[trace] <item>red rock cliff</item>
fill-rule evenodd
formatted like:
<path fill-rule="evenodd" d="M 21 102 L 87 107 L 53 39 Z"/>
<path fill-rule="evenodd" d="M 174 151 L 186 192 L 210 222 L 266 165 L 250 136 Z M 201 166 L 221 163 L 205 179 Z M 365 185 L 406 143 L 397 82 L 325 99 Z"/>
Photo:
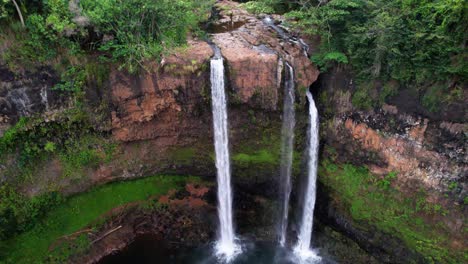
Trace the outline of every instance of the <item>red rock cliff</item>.
<path fill-rule="evenodd" d="M 121 141 L 133 141 L 166 137 L 172 145 L 185 134 L 198 129 L 209 129 L 200 124 L 192 115 L 200 106 L 209 107 L 206 103 L 210 98 L 209 61 L 214 52 L 207 43 L 193 39 L 188 44 L 188 48 L 165 58 L 159 65 L 150 65 L 152 69 L 137 76 L 133 76 L 116 70 L 111 73 L 112 103 L 115 110 L 112 113 L 112 132 L 115 138 Z M 238 8 L 238 4 L 230 1 L 221 1 L 218 5 L 228 6 L 230 15 L 221 10 L 219 25 L 228 27 L 232 23 L 241 24 L 237 28 L 212 35 L 213 42 L 221 49 L 226 65 L 227 84 L 231 103 L 246 104 L 250 107 L 273 111 L 278 109 L 282 91 L 281 89 L 283 66 L 288 61 L 295 69 L 298 92 L 303 92 L 317 79 L 319 72 L 305 55 L 301 46 L 278 37 L 276 33 L 259 19 Z"/>

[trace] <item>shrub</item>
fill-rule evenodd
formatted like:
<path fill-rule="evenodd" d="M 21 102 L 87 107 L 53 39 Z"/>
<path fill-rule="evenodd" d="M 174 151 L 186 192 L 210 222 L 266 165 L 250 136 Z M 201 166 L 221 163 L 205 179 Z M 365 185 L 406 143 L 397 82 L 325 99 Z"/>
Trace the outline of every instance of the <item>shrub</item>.
<path fill-rule="evenodd" d="M 173 47 L 183 45 L 186 41 L 186 37 L 190 30 L 196 30 L 200 21 L 207 18 L 209 0 L 198 1 L 188 0 L 179 1 L 159 0 L 135 0 L 131 1 L 115 0 L 82 0 L 80 4 L 84 13 L 91 21 L 96 31 L 107 37 L 99 46 L 99 50 L 110 53 L 112 61 L 121 61 L 121 67 L 133 72 L 137 71 L 143 64 L 144 60 L 158 58 L 162 52 Z"/>
<path fill-rule="evenodd" d="M 41 217 L 51 208 L 60 203 L 62 199 L 60 195 L 56 193 L 51 193 L 42 195 L 32 198 L 28 198 L 14 190 L 11 186 L 5 184 L 0 187 L 0 240 L 5 240 L 18 233 L 27 230 L 33 226 L 37 221 Z"/>
<path fill-rule="evenodd" d="M 26 28 L 14 26 L 18 23 L 13 19 L 3 21 L 12 32 L 16 39 L 14 43 L 3 56 L 7 61 L 9 65 L 27 65 L 32 62 L 46 62 L 58 57 L 62 60 L 66 59 L 70 60 L 66 66 L 70 65 L 73 57 L 85 51 L 99 51 L 104 54 L 103 59 L 119 63 L 120 67 L 135 73 L 142 66 L 145 60 L 156 59 L 164 52 L 178 46 L 185 44 L 188 32 L 199 32 L 199 23 L 208 18 L 213 0 L 180 0 L 176 1 L 164 0 L 85 0 L 79 1 L 79 7 L 71 8 L 68 0 L 53 0 L 43 1 L 32 0 L 24 2 L 23 9 L 27 11 Z M 0 18 L 12 14 L 14 9 L 9 5 L 0 5 Z"/>
<path fill-rule="evenodd" d="M 358 86 L 352 97 L 352 102 L 353 106 L 363 110 L 367 110 L 371 109 L 374 105 L 374 102 L 370 94 L 371 85 L 367 84 L 362 84 L 364 85 L 358 85 Z"/>
<path fill-rule="evenodd" d="M 268 14 L 279 13 L 283 13 L 298 5 L 295 1 L 281 0 L 256 0 L 254 1 L 250 1 L 241 5 L 248 11 L 252 13 L 259 14 L 263 13 Z"/>
<path fill-rule="evenodd" d="M 346 63 L 345 56 L 357 78 L 361 82 L 378 80 L 384 83 L 395 79 L 402 86 L 423 90 L 422 104 L 432 111 L 437 111 L 437 105 L 454 102 L 453 98 L 463 97 L 460 92 L 468 79 L 468 61 L 466 57 L 466 49 L 468 16 L 466 16 L 467 2 L 462 0 L 442 1 L 392 0 L 331 0 L 312 5 L 300 5 L 286 15 L 291 19 L 290 23 L 302 29 L 309 35 L 321 35 L 321 54 L 312 58 L 323 70 L 327 69 L 327 54 L 332 54 L 331 61 Z M 363 93 L 356 95 L 355 100 L 368 107 Z M 382 102 L 395 91 L 384 89 L 380 102 Z M 452 97 L 444 95 L 452 93 Z"/>
<path fill-rule="evenodd" d="M 335 51 L 331 51 L 333 52 L 320 53 L 316 55 L 312 56 L 312 60 L 322 71 L 326 71 L 329 68 L 335 63 L 340 64 L 348 64 L 348 60 L 347 56 L 343 53 Z"/>

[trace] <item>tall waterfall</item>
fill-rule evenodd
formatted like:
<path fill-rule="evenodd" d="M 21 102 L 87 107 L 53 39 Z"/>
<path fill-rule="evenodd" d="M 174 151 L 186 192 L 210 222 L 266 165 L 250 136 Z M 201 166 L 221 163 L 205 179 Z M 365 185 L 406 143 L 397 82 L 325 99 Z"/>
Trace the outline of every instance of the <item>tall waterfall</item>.
<path fill-rule="evenodd" d="M 217 255 L 224 258 L 228 261 L 233 258 L 236 254 L 240 252 L 240 247 L 235 242 L 235 238 L 232 215 L 232 203 L 231 176 L 228 133 L 228 122 L 224 78 L 224 69 L 223 60 L 221 55 L 219 49 L 215 48 L 215 55 L 211 61 L 211 69 L 212 103 L 215 148 L 218 188 L 218 212 L 220 225 L 219 232 L 219 237 L 216 246 Z"/>
<path fill-rule="evenodd" d="M 319 136 L 319 131 L 318 112 L 311 93 L 307 90 L 307 96 L 309 103 L 309 111 L 310 123 L 308 135 L 309 139 L 308 154 L 308 175 L 306 188 L 303 203 L 303 208 L 297 244 L 294 249 L 294 252 L 302 258 L 320 259 L 310 248 L 310 244 L 312 236 L 313 220 L 313 216 L 316 199 L 316 184 L 317 174 L 318 158 Z"/>
<path fill-rule="evenodd" d="M 285 246 L 288 221 L 289 203 L 291 188 L 291 179 L 293 156 L 294 130 L 295 124 L 295 111 L 294 107 L 295 99 L 295 89 L 293 68 L 287 63 L 286 64 L 288 71 L 286 78 L 283 109 L 282 126 L 282 130 L 281 134 L 282 138 L 281 153 L 280 176 L 280 193 L 281 197 L 280 201 L 282 202 L 279 232 L 279 242 L 281 246 Z"/>

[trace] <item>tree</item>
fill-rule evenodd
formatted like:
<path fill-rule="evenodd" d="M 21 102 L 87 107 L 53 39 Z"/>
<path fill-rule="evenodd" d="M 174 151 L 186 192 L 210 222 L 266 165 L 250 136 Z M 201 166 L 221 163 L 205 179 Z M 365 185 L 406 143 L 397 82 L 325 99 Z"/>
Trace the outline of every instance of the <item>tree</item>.
<path fill-rule="evenodd" d="M 21 12 L 20 8 L 17 3 L 16 0 L 12 0 L 13 4 L 14 4 L 19 17 L 21 22 L 22 26 L 25 27 L 25 25 L 22 13 Z"/>

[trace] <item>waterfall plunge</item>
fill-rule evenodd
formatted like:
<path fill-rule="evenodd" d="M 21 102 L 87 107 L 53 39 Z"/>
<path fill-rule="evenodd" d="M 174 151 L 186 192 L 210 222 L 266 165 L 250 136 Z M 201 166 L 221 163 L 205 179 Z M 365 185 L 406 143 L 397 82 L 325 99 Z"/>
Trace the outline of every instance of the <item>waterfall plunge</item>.
<path fill-rule="evenodd" d="M 294 107 L 295 99 L 295 94 L 294 75 L 293 68 L 286 62 L 288 73 L 285 85 L 284 103 L 283 107 L 282 136 L 281 157 L 280 176 L 280 192 L 282 204 L 281 213 L 279 232 L 279 242 L 281 246 L 285 246 L 288 221 L 289 203 L 291 188 L 291 177 L 293 157 L 294 128 L 295 126 L 295 111 Z"/>
<path fill-rule="evenodd" d="M 231 174 L 228 138 L 228 121 L 225 90 L 224 79 L 224 69 L 223 60 L 221 55 L 219 49 L 215 48 L 215 55 L 211 61 L 211 69 L 212 103 L 214 134 L 216 161 L 218 188 L 218 212 L 220 225 L 219 230 L 219 237 L 216 243 L 216 251 L 217 255 L 229 261 L 235 257 L 241 250 L 240 246 L 236 244 L 232 216 L 232 205 Z"/>
<path fill-rule="evenodd" d="M 313 261 L 319 261 L 320 257 L 316 255 L 316 253 L 310 249 L 310 244 L 312 236 L 313 224 L 313 216 L 316 198 L 316 184 L 317 174 L 318 158 L 319 136 L 319 131 L 318 112 L 311 93 L 307 90 L 307 97 L 309 101 L 309 109 L 310 123 L 308 135 L 309 139 L 308 158 L 308 176 L 304 199 L 303 204 L 303 208 L 297 244 L 294 249 L 294 252 L 302 259 L 307 259 Z"/>

